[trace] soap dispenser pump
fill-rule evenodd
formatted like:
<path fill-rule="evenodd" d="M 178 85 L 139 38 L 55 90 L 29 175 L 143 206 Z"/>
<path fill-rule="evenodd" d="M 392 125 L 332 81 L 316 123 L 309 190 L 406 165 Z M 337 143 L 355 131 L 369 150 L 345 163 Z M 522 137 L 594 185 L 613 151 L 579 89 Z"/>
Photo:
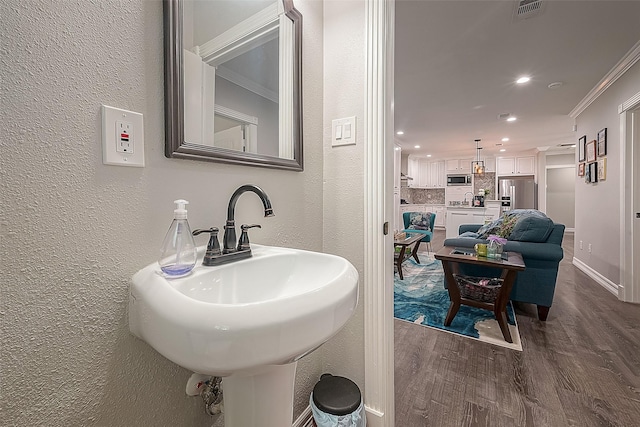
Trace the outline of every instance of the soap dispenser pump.
<path fill-rule="evenodd" d="M 187 221 L 187 211 L 185 207 L 189 202 L 181 199 L 174 201 L 176 208 L 174 211 L 174 218 L 164 239 L 161 251 L 161 255 L 158 262 L 163 273 L 168 277 L 180 277 L 189 273 L 194 267 L 196 263 L 197 251 L 190 227 Z"/>

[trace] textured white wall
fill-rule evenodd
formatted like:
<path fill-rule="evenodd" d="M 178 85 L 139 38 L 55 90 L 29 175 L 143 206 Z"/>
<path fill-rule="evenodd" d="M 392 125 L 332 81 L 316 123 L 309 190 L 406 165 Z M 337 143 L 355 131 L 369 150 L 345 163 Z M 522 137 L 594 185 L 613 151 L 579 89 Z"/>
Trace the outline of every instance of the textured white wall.
<path fill-rule="evenodd" d="M 586 264 L 617 285 L 620 283 L 620 273 L 619 252 L 620 230 L 620 157 L 621 148 L 619 116 L 617 110 L 619 105 L 637 93 L 640 88 L 640 63 L 636 63 L 583 112 L 576 119 L 579 137 L 586 134 L 588 142 L 597 138 L 597 132 L 607 127 L 607 177 L 605 181 L 587 185 L 582 177 L 576 177 L 576 213 L 574 257 Z M 588 244 L 592 244 L 592 253 L 587 252 Z M 583 251 L 578 247 L 581 240 L 583 241 Z"/>
<path fill-rule="evenodd" d="M 358 270 L 362 280 L 364 264 L 363 248 L 364 236 L 364 167 L 365 61 L 365 1 L 326 1 L 324 7 L 324 105 L 324 251 L 346 257 Z M 323 347 L 327 372 L 348 377 L 357 383 L 360 389 L 364 391 L 364 333 L 363 284 L 361 279 L 360 288 L 360 301 L 355 316 L 337 336 Z M 357 145 L 331 147 L 331 120 L 357 115 Z"/>
<path fill-rule="evenodd" d="M 253 242 L 321 250 L 323 236 L 322 163 L 322 39 L 322 3 L 300 0 L 295 3 L 305 16 L 304 101 L 305 172 L 300 173 L 164 158 L 162 24 L 161 1 L 78 0 L 74 1 L 0 0 L 2 52 L 1 59 L 1 134 L 0 289 L 0 425 L 94 426 L 130 426 L 137 425 L 192 426 L 212 424 L 199 399 L 186 397 L 183 389 L 190 374 L 157 354 L 151 347 L 129 334 L 127 322 L 128 282 L 136 270 L 155 260 L 172 215 L 173 200 L 181 196 L 190 201 L 189 218 L 192 227 L 222 226 L 230 194 L 242 183 L 258 183 L 270 194 L 276 217 L 262 218 L 258 197 L 243 195 L 237 206 L 237 222 L 259 222 L 264 227 L 252 233 Z M 146 168 L 107 167 L 101 163 L 100 104 L 110 105 L 144 113 Z M 320 353 L 301 360 L 297 378 L 296 415 L 306 406 L 309 391 L 319 376 L 322 362 Z"/>

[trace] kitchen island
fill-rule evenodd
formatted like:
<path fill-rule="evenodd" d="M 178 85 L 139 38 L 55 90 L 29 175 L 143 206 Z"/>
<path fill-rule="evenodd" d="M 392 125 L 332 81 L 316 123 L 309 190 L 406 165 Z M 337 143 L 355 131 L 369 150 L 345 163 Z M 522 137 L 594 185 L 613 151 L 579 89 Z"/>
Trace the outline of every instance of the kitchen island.
<path fill-rule="evenodd" d="M 459 236 L 459 226 L 463 224 L 485 224 L 498 218 L 500 214 L 500 201 L 485 201 L 485 207 L 457 206 L 447 206 L 446 211 L 446 238 L 451 238 Z"/>

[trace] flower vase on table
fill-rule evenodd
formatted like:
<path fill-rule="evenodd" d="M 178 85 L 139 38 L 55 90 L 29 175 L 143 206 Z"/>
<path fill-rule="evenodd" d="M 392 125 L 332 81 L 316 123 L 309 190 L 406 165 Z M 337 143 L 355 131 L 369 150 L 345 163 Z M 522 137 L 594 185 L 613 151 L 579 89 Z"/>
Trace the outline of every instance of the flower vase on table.
<path fill-rule="evenodd" d="M 507 239 L 494 235 L 490 235 L 488 238 L 489 242 L 487 245 L 487 258 L 496 259 L 501 259 L 503 251 L 503 246 L 507 241 Z"/>

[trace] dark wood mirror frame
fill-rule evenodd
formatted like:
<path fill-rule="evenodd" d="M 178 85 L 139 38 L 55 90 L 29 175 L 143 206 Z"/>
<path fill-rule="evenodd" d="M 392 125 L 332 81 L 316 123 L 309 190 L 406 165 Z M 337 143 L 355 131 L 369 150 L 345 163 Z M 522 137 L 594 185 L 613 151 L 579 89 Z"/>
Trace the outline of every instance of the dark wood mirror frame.
<path fill-rule="evenodd" d="M 294 160 L 236 151 L 191 143 L 184 140 L 184 86 L 182 29 L 183 23 L 183 0 L 163 0 L 164 12 L 164 51 L 165 91 L 165 156 L 169 158 L 177 158 L 199 160 L 300 171 L 303 170 L 301 61 L 302 61 L 302 15 L 293 7 L 293 0 L 283 0 L 285 15 L 292 20 L 294 29 L 293 44 L 293 101 L 292 108 L 293 144 Z"/>

